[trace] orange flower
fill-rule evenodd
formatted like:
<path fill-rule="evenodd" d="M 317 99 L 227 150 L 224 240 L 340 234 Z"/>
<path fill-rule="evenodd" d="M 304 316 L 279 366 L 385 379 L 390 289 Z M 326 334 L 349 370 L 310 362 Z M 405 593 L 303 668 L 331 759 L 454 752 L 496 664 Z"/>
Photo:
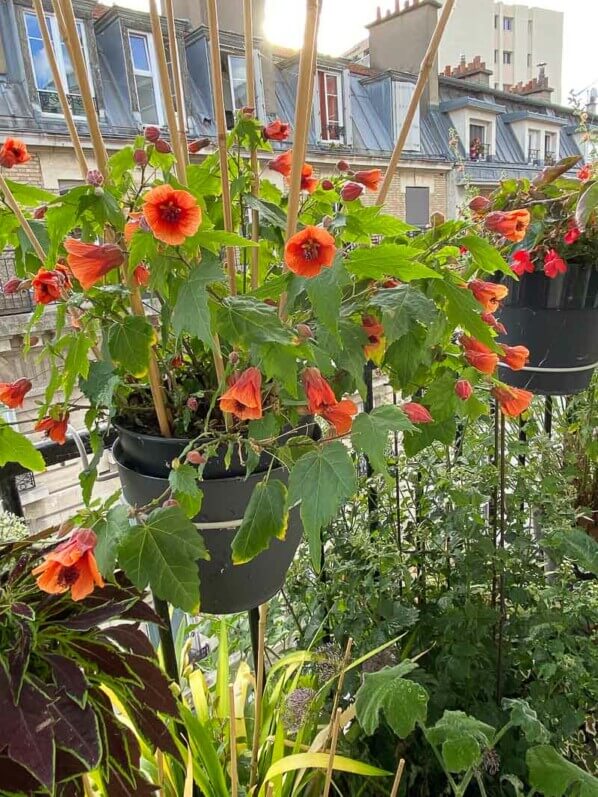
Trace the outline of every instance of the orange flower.
<path fill-rule="evenodd" d="M 61 265 L 57 265 L 54 270 L 47 270 L 41 267 L 33 279 L 31 284 L 34 292 L 34 299 L 37 304 L 48 304 L 62 298 L 66 290 L 72 287 L 68 273 L 65 267 Z"/>
<path fill-rule="evenodd" d="M 73 274 L 85 290 L 91 288 L 109 272 L 123 264 L 125 258 L 121 249 L 116 245 L 111 243 L 98 245 L 99 244 L 86 243 L 74 238 L 67 238 L 63 244 L 68 254 L 67 263 Z"/>
<path fill-rule="evenodd" d="M 513 370 L 519 370 L 523 369 L 529 359 L 530 352 L 525 346 L 519 345 L 515 346 L 501 345 L 504 353 L 500 358 L 500 361 L 506 364 Z"/>
<path fill-rule="evenodd" d="M 313 177 L 313 167 L 309 164 L 305 163 L 302 167 L 301 178 L 301 182 L 300 186 L 301 190 L 306 191 L 310 194 L 314 192 L 318 185 L 319 181 L 317 178 Z"/>
<path fill-rule="evenodd" d="M 344 399 L 337 403 L 324 408 L 320 413 L 329 423 L 333 425 L 336 431 L 337 435 L 345 435 L 350 431 L 353 417 L 357 414 L 358 408 L 352 400 L 348 399 Z"/>
<path fill-rule="evenodd" d="M 0 166 L 7 168 L 11 168 L 16 165 L 24 164 L 30 160 L 31 156 L 28 152 L 25 143 L 21 140 L 9 137 L 4 142 L 0 150 Z"/>
<path fill-rule="evenodd" d="M 484 222 L 486 229 L 500 234 L 512 242 L 521 242 L 524 238 L 531 218 L 528 210 L 524 209 L 518 209 L 511 211 L 497 211 L 490 213 L 485 217 Z"/>
<path fill-rule="evenodd" d="M 367 359 L 372 360 L 375 364 L 380 364 L 385 348 L 385 344 L 384 329 L 381 323 L 374 317 L 367 315 L 362 317 L 362 328 L 368 339 L 368 343 L 364 347 L 364 353 Z"/>
<path fill-rule="evenodd" d="M 124 231 L 124 239 L 126 243 L 130 243 L 133 236 L 140 228 L 140 222 L 144 215 L 140 212 L 131 212 L 129 215 L 128 220 L 125 224 Z"/>
<path fill-rule="evenodd" d="M 287 150 L 287 151 L 279 155 L 268 163 L 268 168 L 278 172 L 287 178 L 290 176 L 292 165 L 292 150 Z"/>
<path fill-rule="evenodd" d="M 31 574 L 37 577 L 37 585 L 42 591 L 52 594 L 59 594 L 71 590 L 71 598 L 78 602 L 93 592 L 95 585 L 103 588 L 104 582 L 100 573 L 93 553 L 97 540 L 96 534 L 90 529 L 82 528 L 74 531 L 69 540 L 60 544 L 52 551 L 44 555 L 45 562 L 34 569 Z"/>
<path fill-rule="evenodd" d="M 253 366 L 240 373 L 234 374 L 231 380 L 229 389 L 219 398 L 220 408 L 224 413 L 232 413 L 242 420 L 252 420 L 262 418 L 261 383 L 262 379 L 260 371 Z"/>
<path fill-rule="evenodd" d="M 508 294 L 508 289 L 505 285 L 492 283 L 474 279 L 467 283 L 467 287 L 471 290 L 475 298 L 483 307 L 486 312 L 492 313 L 498 309 L 499 304 Z"/>
<path fill-rule="evenodd" d="M 492 328 L 500 335 L 504 335 L 508 332 L 505 327 L 501 322 L 496 319 L 492 313 L 486 312 L 480 315 L 481 320 Z"/>
<path fill-rule="evenodd" d="M 503 385 L 493 387 L 491 393 L 498 402 L 501 410 L 504 414 L 510 417 L 517 417 L 528 408 L 533 397 L 533 393 L 526 390 Z"/>
<path fill-rule="evenodd" d="M 308 408 L 311 413 L 320 415 L 333 425 L 338 435 L 344 435 L 351 429 L 353 415 L 357 414 L 357 408 L 353 401 L 346 399 L 338 401 L 332 389 L 316 367 L 307 367 L 302 374 L 302 380 L 308 403 Z"/>
<path fill-rule="evenodd" d="M 488 374 L 492 374 L 497 366 L 499 360 L 498 355 L 494 353 L 486 346 L 475 339 L 465 335 L 461 335 L 460 342 L 465 350 L 464 356 L 468 363 L 481 372 Z"/>
<path fill-rule="evenodd" d="M 285 245 L 285 262 L 289 269 L 296 274 L 309 278 L 317 276 L 323 269 L 332 265 L 336 251 L 334 237 L 328 232 L 322 228 L 310 225 L 291 237 Z"/>
<path fill-rule="evenodd" d="M 44 432 L 52 441 L 62 445 L 66 442 L 66 435 L 69 417 L 69 412 L 64 412 L 56 418 L 49 416 L 38 422 L 34 428 L 34 431 Z"/>
<path fill-rule="evenodd" d="M 263 128 L 263 137 L 267 140 L 283 141 L 290 135 L 290 123 L 283 122 L 279 119 L 276 119 Z"/>
<path fill-rule="evenodd" d="M 146 265 L 141 263 L 134 269 L 133 276 L 136 284 L 140 287 L 145 287 L 149 284 L 150 276 L 150 272 Z"/>
<path fill-rule="evenodd" d="M 357 171 L 352 177 L 353 180 L 363 185 L 368 189 L 372 191 L 377 191 L 382 178 L 382 173 L 380 169 L 372 169 L 370 170 Z"/>
<path fill-rule="evenodd" d="M 31 390 L 32 384 L 30 380 L 25 378 L 21 378 L 11 383 L 0 382 L 0 401 L 10 409 L 21 408 L 26 394 Z"/>
<path fill-rule="evenodd" d="M 143 214 L 155 237 L 167 244 L 174 245 L 182 244 L 186 238 L 195 235 L 201 223 L 202 214 L 195 198 L 187 191 L 174 189 L 169 185 L 165 184 L 150 190 L 144 198 Z"/>

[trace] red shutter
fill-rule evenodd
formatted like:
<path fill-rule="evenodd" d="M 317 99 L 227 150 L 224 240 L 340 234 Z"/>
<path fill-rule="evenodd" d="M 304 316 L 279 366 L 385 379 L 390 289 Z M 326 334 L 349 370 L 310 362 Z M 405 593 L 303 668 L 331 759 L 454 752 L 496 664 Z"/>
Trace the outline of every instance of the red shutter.
<path fill-rule="evenodd" d="M 321 140 L 328 140 L 329 137 L 328 132 L 328 120 L 326 94 L 326 86 L 325 73 L 318 70 L 319 101 L 321 124 Z"/>

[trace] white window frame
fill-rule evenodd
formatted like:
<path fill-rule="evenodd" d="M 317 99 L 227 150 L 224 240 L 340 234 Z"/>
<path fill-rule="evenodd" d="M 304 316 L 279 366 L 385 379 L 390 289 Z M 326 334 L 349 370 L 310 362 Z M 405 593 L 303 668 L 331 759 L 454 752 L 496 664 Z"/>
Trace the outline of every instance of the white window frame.
<path fill-rule="evenodd" d="M 547 156 L 547 152 L 551 152 L 556 162 L 558 159 L 559 135 L 556 131 L 544 130 L 542 136 L 542 145 L 543 149 L 542 152 L 543 160 L 545 161 Z M 548 150 L 546 146 L 547 140 L 548 138 L 552 146 L 552 150 Z"/>
<path fill-rule="evenodd" d="M 243 61 L 245 72 L 246 96 L 247 94 L 247 68 L 246 57 L 243 55 L 232 54 L 230 52 L 227 56 L 227 61 L 229 82 L 231 99 L 231 105 L 233 116 L 244 107 L 242 106 L 237 109 L 235 102 L 234 82 L 232 64 L 232 59 L 238 59 Z"/>
<path fill-rule="evenodd" d="M 514 19 L 513 17 L 505 16 L 503 18 L 503 30 L 506 32 L 512 32 Z"/>
<path fill-rule="evenodd" d="M 325 124 L 321 123 L 325 120 L 321 120 L 319 135 L 319 140 L 323 143 L 343 143 L 343 138 L 321 138 L 321 131 L 323 126 L 328 131 L 330 121 L 328 118 L 328 105 L 327 100 L 328 94 L 326 86 L 326 77 L 334 77 L 337 85 L 337 103 L 339 110 L 339 119 L 336 123 L 339 128 L 345 128 L 344 117 L 344 107 L 343 80 L 343 75 L 337 72 L 321 69 L 317 69 L 318 75 L 321 73 L 324 75 L 324 86 L 325 90 L 324 105 L 326 116 Z M 320 82 L 318 76 L 318 92 L 320 91 Z M 322 103 L 318 103 L 320 107 Z"/>
<path fill-rule="evenodd" d="M 158 117 L 158 125 L 161 126 L 165 124 L 165 118 L 161 95 L 159 87 L 160 85 L 155 48 L 152 34 L 146 31 L 141 31 L 133 29 L 127 29 L 127 40 L 130 54 L 134 88 L 137 101 L 138 113 L 141 114 L 136 78 L 137 75 L 144 77 L 149 77 L 153 80 L 154 92 Z M 130 39 L 131 35 L 145 39 L 150 70 L 142 70 L 135 67 L 133 53 Z"/>
<path fill-rule="evenodd" d="M 538 128 L 527 128 L 527 150 L 526 157 L 529 162 L 531 159 L 531 151 L 537 152 L 537 160 L 541 160 L 543 156 L 542 147 L 542 131 Z M 534 140 L 536 142 L 537 146 L 532 147 L 531 145 Z"/>
<path fill-rule="evenodd" d="M 67 95 L 81 96 L 80 92 L 76 94 L 69 92 L 62 44 L 63 40 L 61 36 L 58 21 L 55 15 L 46 12 L 45 17 L 52 42 L 55 56 L 64 90 Z M 82 46 L 89 84 L 93 98 L 95 96 L 94 86 L 92 78 L 85 26 L 83 20 L 75 19 L 76 24 Z M 27 40 L 27 45 L 35 86 L 37 92 L 50 92 L 50 90 L 38 87 L 37 78 L 26 18 L 31 16 L 37 23 L 37 15 L 33 12 L 26 10 L 24 12 L 25 33 Z M 59 112 L 55 113 L 47 111 L 41 111 L 44 116 L 55 118 L 63 118 L 63 114 Z M 74 118 L 84 119 L 85 115 L 73 114 Z"/>
<path fill-rule="evenodd" d="M 512 59 L 513 53 L 513 51 L 507 50 L 503 50 L 503 65 L 512 65 L 513 57 Z"/>

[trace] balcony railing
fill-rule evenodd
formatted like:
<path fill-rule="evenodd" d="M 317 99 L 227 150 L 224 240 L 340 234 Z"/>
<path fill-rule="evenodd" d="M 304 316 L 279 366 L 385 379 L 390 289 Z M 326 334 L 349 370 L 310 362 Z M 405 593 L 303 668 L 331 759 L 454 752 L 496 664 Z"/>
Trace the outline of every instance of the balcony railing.
<path fill-rule="evenodd" d="M 345 127 L 336 123 L 331 123 L 326 126 L 325 132 L 326 134 L 323 138 L 324 140 L 333 141 L 343 141 L 345 134 Z"/>
<path fill-rule="evenodd" d="M 542 153 L 541 149 L 531 148 L 528 151 L 528 163 L 534 166 L 539 167 L 554 165 L 556 162 L 556 155 L 553 151 L 546 150 L 542 159 Z"/>
<path fill-rule="evenodd" d="M 11 253 L 0 255 L 0 316 L 7 316 L 30 312 L 33 308 L 33 302 L 29 291 L 25 291 L 7 295 L 4 295 L 2 291 L 4 285 L 11 279 L 15 278 L 14 257 Z"/>
<path fill-rule="evenodd" d="M 38 92 L 40 105 L 42 112 L 63 115 L 58 94 L 52 91 L 40 90 Z M 85 111 L 81 95 L 75 94 L 67 94 L 67 99 L 72 112 L 75 117 L 85 117 Z M 97 103 L 94 97 L 94 102 L 97 111 Z"/>
<path fill-rule="evenodd" d="M 491 150 L 490 145 L 476 140 L 471 142 L 469 150 L 469 161 L 491 161 L 492 159 Z"/>

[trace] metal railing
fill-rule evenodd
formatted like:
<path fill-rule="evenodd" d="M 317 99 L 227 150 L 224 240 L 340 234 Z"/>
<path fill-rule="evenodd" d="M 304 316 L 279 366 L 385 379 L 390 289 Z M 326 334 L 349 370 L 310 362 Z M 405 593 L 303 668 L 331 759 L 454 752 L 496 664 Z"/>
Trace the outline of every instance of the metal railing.
<path fill-rule="evenodd" d="M 326 126 L 326 136 L 325 140 L 334 141 L 343 141 L 345 134 L 345 127 L 336 123 L 331 123 Z"/>
<path fill-rule="evenodd" d="M 469 151 L 469 160 L 474 162 L 479 161 L 491 161 L 492 157 L 490 145 L 485 143 L 480 142 L 478 143 L 471 143 Z"/>
<path fill-rule="evenodd" d="M 0 255 L 0 316 L 16 315 L 17 314 L 30 312 L 33 308 L 33 302 L 29 291 L 25 291 L 7 295 L 2 292 L 4 286 L 8 281 L 16 276 L 14 255 L 8 251 Z"/>

